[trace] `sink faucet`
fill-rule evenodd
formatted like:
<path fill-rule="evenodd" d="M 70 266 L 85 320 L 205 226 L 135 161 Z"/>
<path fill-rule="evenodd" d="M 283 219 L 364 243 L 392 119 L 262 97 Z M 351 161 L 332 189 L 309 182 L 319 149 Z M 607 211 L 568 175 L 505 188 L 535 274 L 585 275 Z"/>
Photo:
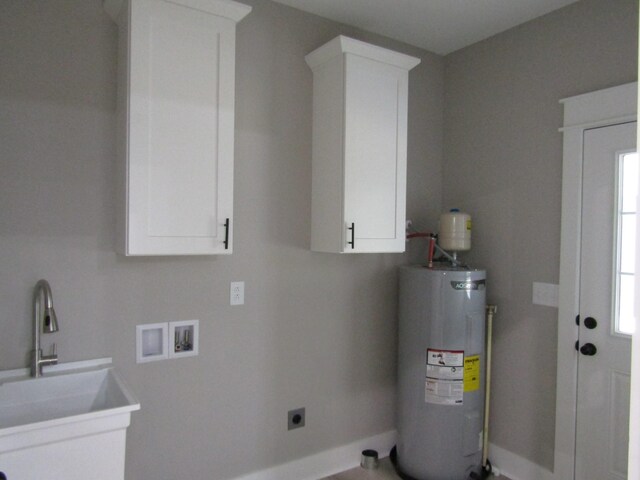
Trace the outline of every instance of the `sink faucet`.
<path fill-rule="evenodd" d="M 53 345 L 53 353 L 50 355 L 43 355 L 42 352 L 40 338 L 40 330 L 44 333 L 53 333 L 59 330 L 56 315 L 53 306 L 51 289 L 49 284 L 46 280 L 42 279 L 37 282 L 34 292 L 34 302 L 33 347 L 31 361 L 31 377 L 40 377 L 42 374 L 42 367 L 45 365 L 55 365 L 58 361 L 55 342 Z"/>

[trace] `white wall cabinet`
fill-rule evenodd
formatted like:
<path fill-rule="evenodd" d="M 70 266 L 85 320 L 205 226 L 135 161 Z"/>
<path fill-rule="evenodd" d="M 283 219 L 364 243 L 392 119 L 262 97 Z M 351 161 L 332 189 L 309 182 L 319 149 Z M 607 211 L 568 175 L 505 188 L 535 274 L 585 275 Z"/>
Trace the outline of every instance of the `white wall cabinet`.
<path fill-rule="evenodd" d="M 118 77 L 118 124 L 120 165 L 126 170 L 119 175 L 123 182 L 119 196 L 124 203 L 119 213 L 119 250 L 125 255 L 199 255 L 232 253 L 233 236 L 233 168 L 234 146 L 235 24 L 251 11 L 251 7 L 228 0 L 104 0 L 105 9 L 119 24 Z"/>
<path fill-rule="evenodd" d="M 345 37 L 339 36 L 305 57 L 313 72 L 312 217 L 311 249 L 315 251 L 343 253 L 380 252 L 404 252 L 405 246 L 408 71 L 420 63 L 419 59 Z"/>

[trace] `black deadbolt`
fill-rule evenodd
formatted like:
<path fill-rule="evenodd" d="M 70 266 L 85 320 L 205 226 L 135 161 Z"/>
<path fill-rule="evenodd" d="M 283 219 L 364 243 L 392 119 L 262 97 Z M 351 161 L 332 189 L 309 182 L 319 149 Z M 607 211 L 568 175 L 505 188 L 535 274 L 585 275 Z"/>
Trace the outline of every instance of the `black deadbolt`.
<path fill-rule="evenodd" d="M 591 343 L 586 343 L 580 348 L 580 352 L 584 355 L 589 356 L 593 356 L 597 353 L 597 349 L 595 345 Z"/>
<path fill-rule="evenodd" d="M 584 319 L 584 326 L 588 329 L 595 329 L 597 326 L 597 321 L 595 318 L 591 317 L 588 317 Z"/>

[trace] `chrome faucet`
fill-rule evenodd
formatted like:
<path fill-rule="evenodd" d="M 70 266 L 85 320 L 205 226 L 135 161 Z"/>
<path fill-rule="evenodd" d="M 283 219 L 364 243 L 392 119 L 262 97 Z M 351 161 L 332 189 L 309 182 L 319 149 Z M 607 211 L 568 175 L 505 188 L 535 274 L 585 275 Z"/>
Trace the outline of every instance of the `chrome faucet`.
<path fill-rule="evenodd" d="M 40 330 L 44 333 L 53 333 L 59 330 L 56 315 L 53 306 L 51 289 L 49 284 L 46 280 L 42 279 L 37 282 L 34 292 L 34 314 L 33 347 L 31 361 L 31 377 L 40 377 L 42 374 L 42 367 L 45 365 L 55 365 L 58 361 L 55 342 L 53 345 L 53 351 L 51 355 L 43 355 L 42 352 L 40 338 Z"/>

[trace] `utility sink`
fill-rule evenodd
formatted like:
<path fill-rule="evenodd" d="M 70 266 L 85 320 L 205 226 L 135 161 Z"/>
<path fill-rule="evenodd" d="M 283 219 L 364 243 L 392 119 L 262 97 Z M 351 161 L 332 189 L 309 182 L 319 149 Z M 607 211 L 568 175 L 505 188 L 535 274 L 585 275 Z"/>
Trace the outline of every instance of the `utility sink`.
<path fill-rule="evenodd" d="M 123 411 L 131 412 L 140 408 L 139 404 L 133 397 L 112 368 L 98 369 L 73 373 L 60 373 L 36 379 L 31 377 L 0 382 L 0 438 L 12 433 L 43 427 L 42 423 L 55 424 L 78 421 L 87 418 L 95 418 Z"/>
<path fill-rule="evenodd" d="M 52 478 L 79 479 L 123 479 L 126 429 L 129 425 L 131 412 L 139 409 L 140 405 L 106 358 L 105 361 L 81 362 L 51 367 L 43 377 L 32 378 L 22 371 L 0 372 L 0 471 L 6 475 L 7 480 Z"/>

